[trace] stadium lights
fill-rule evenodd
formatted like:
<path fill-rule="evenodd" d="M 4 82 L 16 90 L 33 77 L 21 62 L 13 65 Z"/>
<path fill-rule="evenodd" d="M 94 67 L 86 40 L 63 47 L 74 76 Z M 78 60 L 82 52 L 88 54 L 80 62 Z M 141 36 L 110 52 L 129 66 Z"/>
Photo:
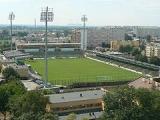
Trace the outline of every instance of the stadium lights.
<path fill-rule="evenodd" d="M 83 42 L 82 40 L 83 48 L 82 47 L 83 51 L 86 50 L 87 45 L 85 44 L 87 44 L 85 40 L 86 36 L 85 37 L 86 31 L 86 23 L 88 19 L 87 19 L 86 15 L 83 15 L 81 19 L 81 20 L 83 23 Z"/>
<path fill-rule="evenodd" d="M 11 52 L 13 48 L 12 47 L 12 22 L 15 18 L 15 15 L 12 11 L 9 15 L 10 25 L 10 33 L 11 45 Z"/>
<path fill-rule="evenodd" d="M 46 8 L 42 9 L 41 14 L 40 20 L 41 22 L 45 22 L 45 80 L 47 84 L 48 78 L 48 58 L 47 54 L 48 48 L 47 49 L 48 42 L 47 38 L 48 28 L 48 22 L 53 22 L 53 15 L 54 17 L 53 13 L 53 9 L 52 8 L 48 8 L 48 5 Z"/>

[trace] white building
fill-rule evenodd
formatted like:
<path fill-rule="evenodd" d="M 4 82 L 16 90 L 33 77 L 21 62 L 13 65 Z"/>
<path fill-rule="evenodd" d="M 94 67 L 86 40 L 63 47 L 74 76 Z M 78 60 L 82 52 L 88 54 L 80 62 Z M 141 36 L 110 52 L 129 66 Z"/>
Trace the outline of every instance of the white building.
<path fill-rule="evenodd" d="M 147 57 L 151 57 L 155 56 L 160 58 L 160 44 L 158 43 L 149 43 L 151 44 L 147 44 L 145 50 L 146 55 Z"/>

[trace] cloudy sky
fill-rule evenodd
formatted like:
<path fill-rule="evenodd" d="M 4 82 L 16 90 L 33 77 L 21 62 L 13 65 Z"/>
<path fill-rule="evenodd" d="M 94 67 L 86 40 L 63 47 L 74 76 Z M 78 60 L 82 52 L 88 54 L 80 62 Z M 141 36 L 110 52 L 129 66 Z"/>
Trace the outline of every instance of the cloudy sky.
<path fill-rule="evenodd" d="M 41 8 L 48 6 L 53 9 L 55 15 L 54 22 L 49 24 L 58 25 L 80 24 L 81 24 L 81 20 L 80 19 L 83 14 L 86 14 L 88 18 L 88 25 L 104 26 L 109 25 L 134 25 L 155 26 L 160 26 L 160 0 L 0 0 L 0 24 L 7 24 L 9 23 L 8 18 L 8 14 L 12 11 L 16 14 L 16 18 L 14 22 L 16 24 L 27 24 L 31 25 L 34 24 L 34 19 L 37 19 L 37 24 L 42 24 L 39 20 L 40 16 Z"/>

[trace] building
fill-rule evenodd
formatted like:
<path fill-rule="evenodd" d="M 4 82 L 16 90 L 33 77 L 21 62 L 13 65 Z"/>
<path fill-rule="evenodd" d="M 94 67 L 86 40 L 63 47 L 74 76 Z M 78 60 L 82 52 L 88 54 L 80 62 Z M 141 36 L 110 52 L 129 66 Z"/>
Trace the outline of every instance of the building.
<path fill-rule="evenodd" d="M 129 31 L 131 31 L 131 29 L 129 28 L 118 26 L 110 26 L 106 27 L 97 27 L 87 28 L 86 30 L 87 34 L 86 32 L 87 47 L 90 48 L 95 48 L 101 46 L 103 42 L 104 43 L 108 44 L 111 42 L 109 41 L 116 40 L 123 40 L 125 36 L 125 33 Z M 78 42 L 82 41 L 83 37 L 83 29 L 75 29 L 77 30 L 73 30 L 71 36 L 71 41 L 75 41 Z"/>
<path fill-rule="evenodd" d="M 92 112 L 100 112 L 104 110 L 103 96 L 105 95 L 105 91 L 99 90 L 89 90 L 91 91 L 74 92 L 68 93 L 56 94 L 48 95 L 50 103 L 47 106 L 47 111 L 51 112 L 51 111 L 61 116 L 67 115 L 73 112 L 77 114 L 84 114 Z"/>
<path fill-rule="evenodd" d="M 115 41 L 111 41 L 110 46 L 111 44 L 110 49 L 110 50 L 114 51 L 118 51 L 121 46 L 124 46 L 129 45 L 135 47 L 139 47 L 140 43 L 140 41 L 138 40 L 113 40 Z"/>
<path fill-rule="evenodd" d="M 151 44 L 147 44 L 145 49 L 145 53 L 147 57 L 155 57 L 153 56 L 158 57 L 160 58 L 160 44 L 158 43 L 149 43 Z"/>

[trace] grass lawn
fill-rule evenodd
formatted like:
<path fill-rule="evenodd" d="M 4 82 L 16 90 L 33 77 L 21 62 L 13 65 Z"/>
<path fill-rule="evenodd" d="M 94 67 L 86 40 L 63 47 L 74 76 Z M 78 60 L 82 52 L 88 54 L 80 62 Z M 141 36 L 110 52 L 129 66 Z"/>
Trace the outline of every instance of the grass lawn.
<path fill-rule="evenodd" d="M 92 60 L 85 58 L 77 58 L 73 59 L 67 58 L 65 59 L 49 59 L 48 62 L 48 78 L 51 83 L 56 84 L 66 85 L 71 84 L 77 82 L 96 82 L 101 81 L 99 82 L 109 81 L 113 81 L 129 80 L 133 80 L 141 76 L 142 75 L 132 72 L 116 67 L 102 63 Z M 44 60 L 34 60 L 32 61 L 26 61 L 26 63 L 31 65 L 33 69 L 37 71 L 40 75 L 44 77 Z"/>

